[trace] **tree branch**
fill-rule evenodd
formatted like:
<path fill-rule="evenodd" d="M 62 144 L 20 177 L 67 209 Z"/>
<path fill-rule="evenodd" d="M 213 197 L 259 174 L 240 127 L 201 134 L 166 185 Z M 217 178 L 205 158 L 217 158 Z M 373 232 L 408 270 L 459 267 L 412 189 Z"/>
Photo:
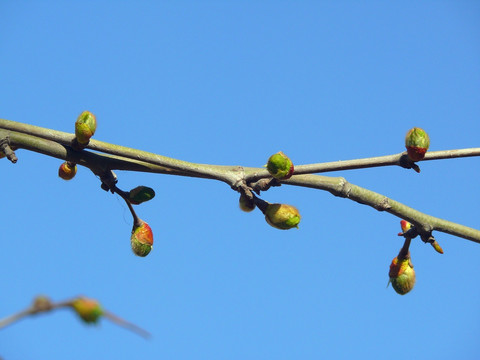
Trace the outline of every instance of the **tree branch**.
<path fill-rule="evenodd" d="M 254 182 L 271 177 L 267 170 L 261 168 L 197 164 L 170 158 L 156 154 L 99 141 L 91 139 L 87 149 L 106 153 L 111 155 L 95 153 L 85 150 L 77 151 L 70 148 L 75 135 L 29 125 L 0 119 L 0 140 L 8 137 L 11 145 L 76 163 L 90 169 L 99 176 L 110 170 L 127 170 L 214 179 L 222 181 L 238 191 L 247 186 L 254 187 Z M 310 174 L 314 172 L 322 172 L 395 165 L 399 166 L 403 153 L 393 155 L 361 159 L 295 166 L 295 175 L 288 180 L 279 181 L 280 183 L 329 191 L 334 195 L 346 198 L 382 211 L 386 211 L 415 225 L 423 238 L 428 238 L 433 230 L 439 231 L 480 243 L 480 231 L 422 213 L 385 196 L 349 183 L 343 177 L 329 177 Z M 432 160 L 476 156 L 480 156 L 480 148 L 428 152 L 424 160 Z"/>
<path fill-rule="evenodd" d="M 371 207 L 379 211 L 385 211 L 410 222 L 415 225 L 421 235 L 431 234 L 434 230 L 446 233 L 480 243 L 480 231 L 475 229 L 458 224 L 428 215 L 389 198 L 383 195 L 350 183 L 344 177 L 329 177 L 317 175 L 298 175 L 282 182 L 286 184 L 314 188 L 328 191 L 336 196 L 346 198 Z"/>

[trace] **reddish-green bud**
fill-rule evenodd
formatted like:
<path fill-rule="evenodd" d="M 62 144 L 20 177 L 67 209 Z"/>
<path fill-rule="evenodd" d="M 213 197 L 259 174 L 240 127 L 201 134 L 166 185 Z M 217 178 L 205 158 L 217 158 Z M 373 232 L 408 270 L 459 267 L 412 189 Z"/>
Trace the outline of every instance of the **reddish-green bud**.
<path fill-rule="evenodd" d="M 95 133 L 97 124 L 95 115 L 88 111 L 83 111 L 79 116 L 76 121 L 75 126 L 75 133 L 77 141 L 80 145 L 87 145 L 90 139 Z"/>
<path fill-rule="evenodd" d="M 140 220 L 140 225 L 133 227 L 131 237 L 131 245 L 133 253 L 138 256 L 143 257 L 147 256 L 150 252 L 152 248 L 153 244 L 153 233 L 149 225 L 145 221 Z"/>
<path fill-rule="evenodd" d="M 407 232 L 411 227 L 411 223 L 409 223 L 409 222 L 405 220 L 401 220 L 401 222 L 400 222 L 403 233 Z"/>
<path fill-rule="evenodd" d="M 405 258 L 401 258 L 395 257 L 392 261 L 389 272 L 389 276 L 392 286 L 397 293 L 401 295 L 405 295 L 406 294 L 413 289 L 416 280 L 415 273 L 413 266 L 411 262 L 409 253 Z"/>
<path fill-rule="evenodd" d="M 64 179 L 65 180 L 70 180 L 74 178 L 76 174 L 77 170 L 77 165 L 69 162 L 65 162 L 60 165 L 58 174 L 60 178 Z"/>
<path fill-rule="evenodd" d="M 154 198 L 155 194 L 154 190 L 152 188 L 144 186 L 139 186 L 129 191 L 129 197 L 128 197 L 131 204 L 137 205 L 150 200 Z"/>
<path fill-rule="evenodd" d="M 414 127 L 408 131 L 405 140 L 405 144 L 407 151 L 408 157 L 413 161 L 418 161 L 423 159 L 429 147 L 430 143 L 429 137 L 427 133 L 423 129 Z"/>
<path fill-rule="evenodd" d="M 280 151 L 269 158 L 266 166 L 268 171 L 274 178 L 282 180 L 290 178 L 294 172 L 294 166 L 291 160 L 284 153 Z"/>
<path fill-rule="evenodd" d="M 80 297 L 72 301 L 72 307 L 79 317 L 86 323 L 97 323 L 100 318 L 103 314 L 103 310 L 101 306 L 98 301 L 84 297 Z"/>
<path fill-rule="evenodd" d="M 246 195 L 242 193 L 240 196 L 239 201 L 239 206 L 241 210 L 246 212 L 250 212 L 254 210 L 256 206 L 253 200 L 254 199 L 249 199 Z"/>
<path fill-rule="evenodd" d="M 274 204 L 268 204 L 264 213 L 267 223 L 274 227 L 278 229 L 287 230 L 296 227 L 298 228 L 298 225 L 301 219 L 298 209 L 291 205 L 281 204 L 276 203 Z"/>

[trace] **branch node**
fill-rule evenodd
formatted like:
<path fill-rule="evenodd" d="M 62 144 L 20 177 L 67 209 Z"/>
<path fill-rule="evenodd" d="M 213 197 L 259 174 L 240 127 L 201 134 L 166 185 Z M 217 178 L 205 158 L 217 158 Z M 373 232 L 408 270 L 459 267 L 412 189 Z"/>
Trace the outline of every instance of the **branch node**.
<path fill-rule="evenodd" d="M 341 177 L 339 181 L 339 189 L 336 193 L 336 197 L 337 196 L 345 198 L 349 198 L 352 187 L 351 185 L 345 178 Z"/>
<path fill-rule="evenodd" d="M 281 186 L 281 184 L 277 179 L 273 178 L 263 178 L 254 183 L 250 185 L 254 192 L 260 195 L 261 191 L 266 191 L 271 187 L 276 187 Z"/>
<path fill-rule="evenodd" d="M 413 169 L 415 172 L 420 173 L 420 167 L 414 162 L 410 159 L 406 153 L 403 153 L 400 157 L 398 162 L 397 164 L 402 167 L 406 169 Z"/>
<path fill-rule="evenodd" d="M 117 177 L 113 171 L 109 170 L 100 175 L 100 180 L 102 181 L 101 188 L 106 191 L 110 191 L 110 192 L 114 193 L 115 188 L 118 181 Z"/>
<path fill-rule="evenodd" d="M 385 197 L 381 200 L 381 201 L 376 204 L 375 205 L 375 209 L 379 211 L 387 211 L 392 208 L 389 202 L 389 198 Z"/>

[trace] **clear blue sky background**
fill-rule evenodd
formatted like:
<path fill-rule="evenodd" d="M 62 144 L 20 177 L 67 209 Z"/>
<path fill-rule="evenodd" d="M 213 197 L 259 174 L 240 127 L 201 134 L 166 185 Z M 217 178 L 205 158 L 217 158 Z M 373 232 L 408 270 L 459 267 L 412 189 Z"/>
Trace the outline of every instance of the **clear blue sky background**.
<path fill-rule="evenodd" d="M 399 296 L 387 285 L 389 264 L 402 245 L 398 218 L 323 192 L 285 186 L 264 193 L 264 200 L 294 204 L 304 215 L 299 230 L 281 231 L 268 227 L 259 211 L 247 215 L 237 208 L 238 195 L 220 182 L 148 174 L 118 173 L 120 187 L 127 190 L 141 184 L 154 187 L 158 195 L 152 202 L 138 207 L 139 215 L 152 226 L 155 236 L 154 251 L 146 258 L 133 257 L 129 243 L 132 219 L 120 198 L 102 191 L 98 179 L 83 167 L 70 183 L 56 177 L 60 160 L 20 150 L 18 164 L 0 161 L 2 184 L 2 269 L 0 318 L 26 307 L 36 294 L 46 294 L 59 301 L 81 293 L 99 299 L 106 308 L 154 333 L 149 342 L 104 320 L 99 326 L 87 327 L 66 310 L 24 320 L 0 331 L 0 356 L 6 360 L 43 359 L 401 359 L 480 359 L 480 288 L 478 284 L 480 245 L 441 233 L 435 234 L 446 253 L 441 256 L 417 239 L 410 248 L 417 275 L 417 286 L 407 296 Z M 323 1 L 161 2 L 131 1 L 1 1 L 0 5 L 0 117 L 73 133 L 75 117 L 86 108 L 98 115 L 97 139 L 195 162 L 261 167 L 272 153 L 282 150 L 298 164 L 394 154 L 404 150 L 404 135 L 413 125 L 425 128 L 430 135 L 432 151 L 479 146 L 480 90 L 480 3 L 475 1 L 387 2 Z M 436 216 L 480 229 L 478 206 L 480 199 L 478 158 L 421 163 L 421 174 L 394 167 L 331 173 Z"/>

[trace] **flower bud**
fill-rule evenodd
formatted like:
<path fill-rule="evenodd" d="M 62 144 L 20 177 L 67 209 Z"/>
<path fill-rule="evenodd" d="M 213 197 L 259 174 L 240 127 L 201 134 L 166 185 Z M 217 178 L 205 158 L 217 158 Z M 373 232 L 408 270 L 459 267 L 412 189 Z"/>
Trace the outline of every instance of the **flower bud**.
<path fill-rule="evenodd" d="M 290 178 L 293 174 L 294 170 L 294 166 L 291 160 L 284 153 L 280 151 L 269 158 L 266 166 L 268 171 L 273 177 L 277 179 L 284 180 Z"/>
<path fill-rule="evenodd" d="M 91 138 L 95 133 L 97 124 L 95 115 L 88 111 L 83 111 L 79 116 L 76 121 L 75 126 L 75 133 L 77 141 L 80 145 L 86 146 Z"/>
<path fill-rule="evenodd" d="M 405 220 L 401 220 L 401 222 L 400 222 L 403 233 L 406 233 L 411 227 L 411 223 L 409 223 L 409 222 Z"/>
<path fill-rule="evenodd" d="M 408 157 L 413 161 L 418 161 L 423 159 L 427 150 L 428 150 L 430 143 L 429 137 L 427 133 L 423 129 L 414 127 L 415 128 L 410 129 L 407 134 L 405 140 L 405 144 L 407 151 Z"/>
<path fill-rule="evenodd" d="M 397 293 L 401 295 L 405 295 L 406 294 L 413 289 L 416 280 L 413 265 L 411 262 L 409 253 L 405 258 L 401 258 L 395 257 L 392 261 L 390 267 L 389 276 L 392 286 Z"/>
<path fill-rule="evenodd" d="M 296 227 L 298 228 L 298 225 L 301 219 L 298 209 L 291 205 L 281 204 L 276 203 L 274 204 L 268 204 L 264 213 L 267 223 L 274 227 L 278 229 L 287 230 Z"/>
<path fill-rule="evenodd" d="M 74 310 L 81 319 L 86 323 L 97 323 L 99 319 L 103 314 L 103 310 L 98 301 L 84 297 L 80 297 L 72 301 L 72 306 Z"/>
<path fill-rule="evenodd" d="M 250 212 L 254 210 L 256 206 L 253 200 L 254 199 L 249 199 L 246 195 L 242 193 L 240 196 L 239 201 L 239 206 L 242 211 L 246 212 Z"/>
<path fill-rule="evenodd" d="M 77 168 L 76 164 L 68 162 L 65 162 L 60 165 L 58 174 L 60 178 L 64 179 L 65 180 L 69 180 L 73 179 L 76 174 L 77 170 Z"/>
<path fill-rule="evenodd" d="M 152 248 L 153 244 L 153 233 L 150 227 L 147 223 L 140 219 L 140 225 L 133 227 L 131 237 L 131 245 L 133 253 L 138 256 L 143 257 L 147 256 L 150 252 Z"/>
<path fill-rule="evenodd" d="M 130 192 L 128 197 L 131 204 L 138 205 L 142 203 L 150 200 L 154 198 L 155 194 L 154 190 L 152 188 L 144 186 L 139 186 L 129 191 Z"/>

